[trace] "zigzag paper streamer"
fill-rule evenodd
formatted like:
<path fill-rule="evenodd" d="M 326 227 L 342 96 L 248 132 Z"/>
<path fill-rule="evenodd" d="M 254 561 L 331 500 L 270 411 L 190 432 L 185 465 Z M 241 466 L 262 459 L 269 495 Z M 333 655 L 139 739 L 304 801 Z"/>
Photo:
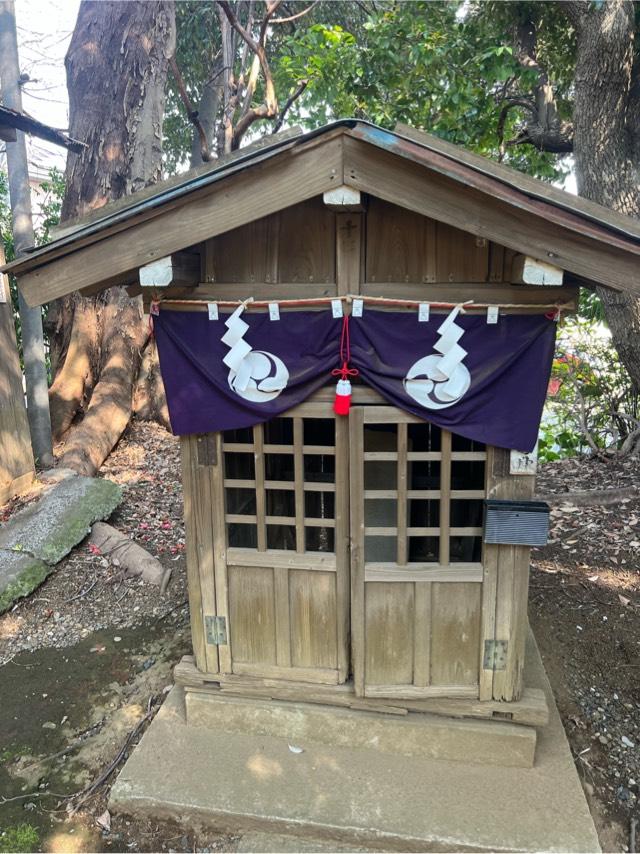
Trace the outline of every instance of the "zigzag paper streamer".
<path fill-rule="evenodd" d="M 288 383 L 289 373 L 281 359 L 270 353 L 263 351 L 254 351 L 249 343 L 243 339 L 250 327 L 240 316 L 244 310 L 244 305 L 240 305 L 225 322 L 227 331 L 220 340 L 231 349 L 222 360 L 229 369 L 228 382 L 231 389 L 242 398 L 257 403 L 267 402 L 277 397 Z"/>

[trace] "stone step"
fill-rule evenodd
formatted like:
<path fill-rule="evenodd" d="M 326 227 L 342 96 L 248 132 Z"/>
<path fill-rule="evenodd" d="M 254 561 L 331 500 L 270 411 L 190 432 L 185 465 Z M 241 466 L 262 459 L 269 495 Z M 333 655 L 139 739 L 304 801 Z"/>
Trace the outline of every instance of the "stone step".
<path fill-rule="evenodd" d="M 391 715 L 344 708 L 230 696 L 219 692 L 187 688 L 185 694 L 187 724 L 230 734 L 246 734 L 284 739 L 293 746 L 303 743 L 370 750 L 399 755 L 513 767 L 533 767 L 537 735 L 535 728 L 499 721 L 463 720 L 424 714 Z"/>

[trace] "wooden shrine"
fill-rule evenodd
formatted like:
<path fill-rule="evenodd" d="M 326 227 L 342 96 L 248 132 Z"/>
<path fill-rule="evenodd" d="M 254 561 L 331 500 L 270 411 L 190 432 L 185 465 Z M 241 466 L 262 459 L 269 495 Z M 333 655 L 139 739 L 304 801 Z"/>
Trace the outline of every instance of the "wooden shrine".
<path fill-rule="evenodd" d="M 547 710 L 543 692 L 527 686 L 524 673 L 530 547 L 483 543 L 483 508 L 485 499 L 532 499 L 535 490 L 531 462 L 508 450 L 471 441 L 392 406 L 366 384 L 355 384 L 349 417 L 333 415 L 334 380 L 293 410 L 255 427 L 181 437 L 193 656 L 176 666 L 176 680 L 191 691 L 388 712 L 426 712 L 544 724 Z M 640 226 L 635 222 L 412 129 L 398 127 L 394 134 L 357 121 L 343 121 L 304 136 L 292 131 L 114 204 L 60 230 L 53 243 L 13 265 L 28 300 L 41 304 L 79 287 L 89 294 L 114 283 L 185 312 L 208 312 L 208 304 L 229 308 L 251 298 L 248 313 L 340 298 L 348 313 L 355 297 L 372 306 L 379 297 L 413 311 L 426 302 L 437 315 L 462 302 L 468 314 L 551 313 L 574 310 L 580 285 L 640 290 Z"/>

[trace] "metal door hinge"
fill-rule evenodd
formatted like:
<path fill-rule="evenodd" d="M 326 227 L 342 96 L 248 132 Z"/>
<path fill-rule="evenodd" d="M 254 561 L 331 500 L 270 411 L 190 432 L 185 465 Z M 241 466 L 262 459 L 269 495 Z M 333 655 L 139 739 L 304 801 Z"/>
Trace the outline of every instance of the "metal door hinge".
<path fill-rule="evenodd" d="M 205 631 L 207 643 L 213 645 L 227 645 L 227 635 L 226 618 L 222 616 L 207 616 L 205 618 Z"/>
<path fill-rule="evenodd" d="M 506 669 L 508 646 L 508 641 L 504 640 L 486 640 L 484 646 L 483 669 L 496 671 Z"/>

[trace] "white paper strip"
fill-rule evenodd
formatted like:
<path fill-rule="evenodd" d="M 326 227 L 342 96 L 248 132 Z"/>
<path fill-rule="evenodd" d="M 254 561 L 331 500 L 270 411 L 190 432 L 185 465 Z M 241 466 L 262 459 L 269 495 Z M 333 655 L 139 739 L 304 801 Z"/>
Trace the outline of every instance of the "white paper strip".
<path fill-rule="evenodd" d="M 269 316 L 271 321 L 276 321 L 280 320 L 280 312 L 278 303 L 269 303 Z"/>
<path fill-rule="evenodd" d="M 333 318 L 339 318 L 343 317 L 343 311 L 342 300 L 336 299 L 331 301 L 332 313 Z"/>
<path fill-rule="evenodd" d="M 499 307 L 492 305 L 487 307 L 487 324 L 492 325 L 498 323 L 499 313 Z"/>
<path fill-rule="evenodd" d="M 418 318 L 419 322 L 428 322 L 430 315 L 430 303 L 420 303 L 419 305 Z"/>
<path fill-rule="evenodd" d="M 363 317 L 363 307 L 364 303 L 362 299 L 354 299 L 352 305 L 352 316 L 357 317 Z"/>
<path fill-rule="evenodd" d="M 438 370 L 447 377 L 450 377 L 455 369 L 465 357 L 468 353 L 460 345 L 454 344 L 442 357 L 437 366 Z"/>
<path fill-rule="evenodd" d="M 238 371 L 243 360 L 251 351 L 251 347 L 245 340 L 238 340 L 222 360 L 232 371 Z"/>
<path fill-rule="evenodd" d="M 215 303 L 208 303 L 208 319 L 211 321 L 218 320 L 219 318 L 218 305 Z"/>

